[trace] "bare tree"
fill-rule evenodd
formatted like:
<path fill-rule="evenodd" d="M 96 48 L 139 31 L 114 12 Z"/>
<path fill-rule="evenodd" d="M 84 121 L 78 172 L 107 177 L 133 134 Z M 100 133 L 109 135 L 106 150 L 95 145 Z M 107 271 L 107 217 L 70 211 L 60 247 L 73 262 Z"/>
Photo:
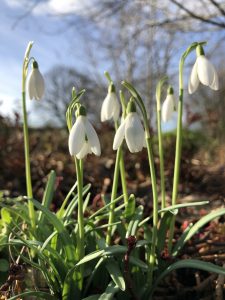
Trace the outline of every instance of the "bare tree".
<path fill-rule="evenodd" d="M 174 4 L 180 9 L 180 11 L 184 13 L 183 16 L 185 18 L 193 19 L 201 22 L 221 29 L 221 28 L 225 28 L 225 2 L 223 1 L 210 0 L 204 1 L 205 0 L 195 1 L 199 3 L 193 5 L 193 3 L 191 7 L 186 4 L 184 4 L 184 1 L 172 0 L 169 1 Z"/>
<path fill-rule="evenodd" d="M 85 105 L 89 111 L 97 116 L 99 112 L 100 105 L 102 100 L 105 95 L 105 86 L 101 87 L 95 83 L 95 81 L 86 75 L 88 74 L 83 74 L 74 69 L 74 68 L 62 66 L 57 66 L 52 69 L 45 75 L 46 81 L 46 90 L 45 97 L 44 101 L 36 103 L 35 107 L 39 109 L 41 113 L 41 118 L 43 119 L 43 123 L 56 126 L 66 126 L 66 120 L 65 118 L 67 106 L 71 99 L 71 94 L 73 85 L 78 91 L 85 88 L 86 92 L 83 97 L 82 101 Z"/>
<path fill-rule="evenodd" d="M 108 70 L 120 89 L 120 82 L 125 79 L 135 84 L 148 105 L 149 118 L 154 122 L 155 89 L 157 80 L 164 75 L 170 75 L 172 83 L 177 81 L 179 49 L 193 41 L 207 39 L 212 36 L 211 32 L 223 29 L 225 22 L 225 2 L 216 0 L 183 1 L 177 0 L 139 0 L 135 1 L 113 0 L 102 1 L 94 0 L 92 1 L 83 1 L 82 11 L 63 14 L 53 15 L 64 21 L 65 27 L 60 29 L 61 33 L 68 28 L 79 34 L 80 41 L 85 45 L 85 54 L 88 59 L 86 74 L 93 79 L 95 88 L 101 90 L 104 85 L 105 91 L 100 98 L 104 97 L 107 87 L 103 77 L 104 68 Z M 54 85 L 48 94 L 53 98 L 50 102 L 56 106 L 54 98 L 69 99 L 70 89 L 65 82 L 70 77 L 65 77 L 59 81 L 60 72 L 54 80 Z M 216 46 L 217 53 L 220 45 L 219 40 L 223 34 L 222 30 L 220 35 L 214 37 L 213 43 L 218 42 Z M 59 85 L 63 83 L 69 94 L 65 98 L 65 92 Z M 70 42 L 73 49 L 77 46 L 77 40 Z M 60 105 L 57 103 L 59 113 L 55 114 L 62 116 Z M 77 78 L 85 72 L 77 71 Z M 210 48 L 208 53 L 213 52 L 215 48 Z M 53 91 L 53 87 L 60 90 L 56 92 Z M 36 5 L 38 1 L 32 0 Z"/>

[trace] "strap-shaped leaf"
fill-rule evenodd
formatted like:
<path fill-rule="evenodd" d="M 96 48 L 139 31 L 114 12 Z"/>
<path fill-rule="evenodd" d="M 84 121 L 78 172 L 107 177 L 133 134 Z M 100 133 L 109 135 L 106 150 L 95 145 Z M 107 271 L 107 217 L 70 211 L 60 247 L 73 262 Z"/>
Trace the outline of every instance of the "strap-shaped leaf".
<path fill-rule="evenodd" d="M 132 193 L 128 199 L 128 203 L 126 204 L 125 211 L 125 216 L 126 218 L 130 218 L 134 215 L 135 211 L 136 202 L 135 197 Z"/>
<path fill-rule="evenodd" d="M 191 268 L 198 269 L 214 273 L 225 275 L 225 268 L 221 267 L 211 263 L 198 260 L 190 259 L 185 259 L 187 260 L 182 260 L 175 263 L 171 265 L 163 272 L 162 272 L 156 280 L 152 289 L 151 293 L 152 295 L 154 291 L 157 286 L 161 280 L 171 272 L 177 269 L 186 268 Z M 150 290 L 147 291 L 150 293 Z M 150 298 L 145 298 L 148 299 Z"/>
<path fill-rule="evenodd" d="M 145 270 L 148 270 L 149 266 L 141 260 L 136 257 L 132 256 L 130 256 L 129 259 L 130 263 L 141 268 Z"/>
<path fill-rule="evenodd" d="M 32 200 L 34 204 L 39 210 L 43 212 L 47 219 L 54 227 L 58 232 L 60 235 L 62 242 L 64 246 L 65 251 L 68 262 L 74 262 L 75 256 L 75 248 L 73 244 L 73 242 L 66 229 L 60 219 L 58 219 L 56 215 L 43 206 L 37 201 L 33 199 L 34 200 Z"/>
<path fill-rule="evenodd" d="M 55 186 L 56 175 L 55 171 L 52 170 L 49 175 L 48 178 L 47 184 L 45 189 L 42 201 L 42 205 L 47 208 L 49 208 L 53 199 Z M 38 222 L 38 226 L 41 227 L 43 223 L 43 213 L 41 210 L 39 215 Z"/>
<path fill-rule="evenodd" d="M 132 216 L 132 220 L 129 223 L 126 235 L 126 239 L 127 238 L 131 235 L 135 236 L 138 226 L 138 225 L 142 217 L 144 208 L 143 207 L 141 204 L 136 210 L 136 211 L 133 217 Z"/>
<path fill-rule="evenodd" d="M 98 300 L 101 295 L 99 294 L 94 294 L 96 295 L 92 295 L 88 297 L 81 299 L 84 300 Z"/>
<path fill-rule="evenodd" d="M 23 298 L 25 297 L 36 296 L 38 299 L 55 300 L 59 299 L 50 294 L 45 292 L 35 291 L 29 291 L 22 293 L 18 295 L 12 297 L 7 300 L 15 300 L 19 298 L 25 299 Z"/>
<path fill-rule="evenodd" d="M 87 255 L 80 260 L 76 265 L 76 267 L 92 260 L 100 257 L 104 254 L 104 250 L 99 250 L 95 251 Z"/>
<path fill-rule="evenodd" d="M 115 283 L 114 282 L 110 282 L 104 293 L 99 297 L 99 300 L 112 300 L 114 295 L 119 291 L 119 287 L 115 285 Z"/>
<path fill-rule="evenodd" d="M 178 241 L 177 242 L 174 247 L 172 253 L 173 256 L 176 256 L 179 251 L 190 238 L 199 231 L 199 229 L 203 227 L 205 225 L 212 220 L 225 214 L 225 209 L 220 209 L 218 210 L 213 212 L 203 217 L 191 227 L 190 226 L 189 231 L 185 231 Z"/>
<path fill-rule="evenodd" d="M 120 269 L 119 266 L 118 262 L 114 259 L 113 258 L 109 258 L 106 263 L 106 267 L 108 271 L 110 276 L 114 282 L 120 289 L 120 290 L 125 291 L 126 287 L 124 278 L 123 277 Z"/>
<path fill-rule="evenodd" d="M 200 206 L 205 205 L 209 203 L 209 201 L 201 201 L 197 202 L 187 203 L 178 204 L 171 206 L 169 206 L 160 210 L 158 210 L 158 214 L 162 213 L 163 212 L 171 211 L 171 213 L 177 214 L 176 210 L 180 208 L 189 207 Z M 148 222 L 148 221 L 152 219 L 153 215 L 151 215 L 143 220 L 139 223 L 139 227 L 143 225 Z"/>
<path fill-rule="evenodd" d="M 169 211 L 167 211 L 163 216 L 161 220 L 160 225 L 158 232 L 158 234 L 157 249 L 159 253 L 163 250 L 165 246 L 166 236 L 168 230 L 170 226 L 170 223 L 172 219 L 174 216 L 174 214 Z"/>

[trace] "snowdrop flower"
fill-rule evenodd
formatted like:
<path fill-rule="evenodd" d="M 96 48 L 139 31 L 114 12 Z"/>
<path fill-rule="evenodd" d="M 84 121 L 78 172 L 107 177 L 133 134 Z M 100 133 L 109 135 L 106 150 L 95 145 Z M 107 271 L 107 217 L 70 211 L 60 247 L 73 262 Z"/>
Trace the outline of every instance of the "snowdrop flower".
<path fill-rule="evenodd" d="M 98 156 L 100 156 L 101 152 L 99 139 L 95 130 L 91 124 L 88 120 L 86 116 L 86 111 L 84 107 L 80 106 L 78 110 L 78 115 L 76 121 L 73 126 L 70 132 L 69 137 L 68 146 L 69 144 L 69 151 L 72 157 L 73 156 L 75 155 L 78 159 L 82 159 L 88 155 L 86 154 L 90 154 L 93 153 Z"/>
<path fill-rule="evenodd" d="M 129 151 L 132 153 L 141 151 L 143 147 L 146 147 L 145 136 L 145 132 L 143 126 L 139 117 L 136 111 L 136 109 L 135 105 L 133 101 L 128 102 L 128 107 L 127 111 L 128 111 L 126 118 L 124 119 L 116 132 L 114 139 L 113 145 L 113 149 L 116 150 L 119 148 L 122 143 L 124 138 L 125 138 Z"/>
<path fill-rule="evenodd" d="M 28 78 L 28 90 L 30 99 L 33 99 L 40 100 L 43 96 L 45 88 L 44 80 L 42 75 L 39 70 L 38 65 L 38 64 L 35 60 L 33 63 L 32 70 Z"/>
<path fill-rule="evenodd" d="M 162 106 L 162 118 L 163 122 L 168 122 L 170 120 L 175 109 L 175 101 L 173 92 L 173 88 L 171 87 L 169 87 L 167 92 L 167 96 Z"/>
<path fill-rule="evenodd" d="M 109 88 L 108 89 L 108 93 L 106 97 L 103 102 L 101 110 L 101 121 L 103 122 L 109 120 L 113 118 L 114 121 L 117 121 L 119 117 L 120 111 L 120 105 L 115 92 L 115 88 L 114 84 L 110 84 Z"/>
<path fill-rule="evenodd" d="M 209 86 L 212 90 L 218 90 L 219 88 L 218 76 L 216 71 L 214 67 L 210 61 L 205 57 L 203 48 L 199 45 L 196 49 L 197 54 L 197 58 L 195 63 L 192 69 L 189 81 L 188 90 L 190 94 L 194 93 L 197 89 L 200 81 L 203 85 Z"/>

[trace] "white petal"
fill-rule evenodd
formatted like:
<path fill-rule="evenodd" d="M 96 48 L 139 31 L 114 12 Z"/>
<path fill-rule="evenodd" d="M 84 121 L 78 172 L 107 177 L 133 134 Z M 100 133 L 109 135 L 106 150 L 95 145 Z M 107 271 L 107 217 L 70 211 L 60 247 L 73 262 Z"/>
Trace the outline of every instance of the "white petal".
<path fill-rule="evenodd" d="M 69 135 L 69 139 L 68 143 L 69 147 L 69 151 L 71 155 L 74 155 L 78 154 L 81 150 L 85 142 L 85 120 L 86 117 L 80 116 L 79 115 L 71 130 Z"/>
<path fill-rule="evenodd" d="M 163 122 L 167 122 L 171 119 L 173 111 L 174 111 L 174 96 L 170 94 L 168 94 L 162 106 L 162 118 Z"/>
<path fill-rule="evenodd" d="M 80 151 L 76 156 L 78 159 L 82 159 L 88 155 L 86 154 L 91 154 L 92 152 L 89 144 L 86 140 L 83 145 L 83 146 Z"/>
<path fill-rule="evenodd" d="M 214 71 L 214 79 L 211 85 L 210 84 L 210 88 L 214 90 L 218 90 L 219 88 L 219 82 L 218 75 L 213 65 Z"/>
<path fill-rule="evenodd" d="M 188 88 L 189 94 L 191 94 L 195 92 L 197 90 L 199 83 L 198 75 L 197 70 L 197 61 L 196 61 L 192 69 L 191 74 L 189 79 L 189 83 Z"/>
<path fill-rule="evenodd" d="M 209 86 L 213 83 L 215 74 L 215 70 L 213 66 L 209 60 L 203 55 L 200 55 L 197 59 L 197 69 L 198 77 L 201 83 L 207 86 Z"/>
<path fill-rule="evenodd" d="M 119 148 L 123 141 L 125 134 L 125 130 L 126 118 L 120 125 L 116 132 L 114 139 L 113 146 L 113 150 L 117 150 Z"/>
<path fill-rule="evenodd" d="M 44 79 L 42 75 L 39 70 L 40 69 L 35 69 L 33 70 L 34 74 L 35 83 L 36 93 L 36 99 L 38 100 L 42 98 L 44 94 L 45 86 Z"/>
<path fill-rule="evenodd" d="M 112 114 L 113 120 L 116 121 L 118 120 L 120 113 L 120 105 L 117 97 L 115 93 L 112 93 L 111 100 L 113 104 L 112 110 L 113 108 Z"/>
<path fill-rule="evenodd" d="M 118 120 L 120 111 L 120 105 L 116 95 L 114 92 L 109 92 L 103 102 L 101 112 L 101 120 L 102 122 L 108 120 L 109 120 L 112 118 L 116 121 Z"/>
<path fill-rule="evenodd" d="M 111 119 L 113 117 L 113 113 L 115 101 L 115 97 L 116 97 L 115 93 L 111 92 L 111 94 L 110 92 L 106 98 L 106 104 L 107 102 L 106 108 L 106 112 L 107 120 Z"/>
<path fill-rule="evenodd" d="M 105 106 L 107 106 L 107 102 L 104 100 L 102 104 L 101 111 L 101 122 L 107 121 L 107 115 L 106 111 L 107 107 Z"/>
<path fill-rule="evenodd" d="M 32 100 L 34 97 L 34 81 L 33 70 L 29 75 L 27 80 L 28 84 L 28 88 L 29 98 Z"/>
<path fill-rule="evenodd" d="M 92 151 L 95 155 L 100 156 L 101 154 L 101 149 L 99 139 L 95 130 L 91 124 L 88 120 L 87 118 L 86 121 L 85 126 L 87 138 Z"/>
<path fill-rule="evenodd" d="M 104 112 L 105 120 L 110 120 L 112 118 L 113 106 L 113 99 L 111 95 L 112 95 L 112 93 L 108 93 L 105 99 L 104 100 Z"/>
<path fill-rule="evenodd" d="M 143 140 L 145 137 L 145 135 L 143 127 L 139 117 L 137 113 L 133 112 L 135 113 L 129 113 L 126 119 L 125 132 L 125 137 L 127 145 L 129 149 L 132 153 L 141 151 L 143 147 Z"/>

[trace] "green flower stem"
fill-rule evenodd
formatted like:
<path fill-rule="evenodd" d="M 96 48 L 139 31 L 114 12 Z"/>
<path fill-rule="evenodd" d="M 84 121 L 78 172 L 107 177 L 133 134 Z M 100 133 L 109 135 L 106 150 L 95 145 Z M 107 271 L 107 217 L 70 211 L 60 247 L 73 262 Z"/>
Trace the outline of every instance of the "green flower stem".
<path fill-rule="evenodd" d="M 183 71 L 185 60 L 189 54 L 190 53 L 199 45 L 204 45 L 205 43 L 206 42 L 201 42 L 199 43 L 195 43 L 191 44 L 189 48 L 184 52 L 180 60 L 179 65 L 179 98 L 178 109 L 177 128 L 176 149 L 175 158 L 174 173 L 173 184 L 172 201 L 172 205 L 176 205 L 177 201 L 178 189 L 179 182 L 180 168 L 181 157 L 182 141 L 182 124 L 183 102 Z M 171 253 L 172 247 L 172 242 L 174 234 L 175 220 L 175 216 L 174 216 L 171 222 L 170 226 L 168 246 L 169 253 Z"/>
<path fill-rule="evenodd" d="M 122 108 L 122 117 L 125 118 L 126 116 L 126 109 L 127 107 L 124 94 L 120 89 L 119 96 L 120 94 L 120 100 Z"/>
<path fill-rule="evenodd" d="M 129 196 L 128 196 L 126 180 L 126 175 L 124 161 L 123 148 L 121 151 L 120 168 L 120 173 L 121 177 L 122 187 L 124 198 L 124 202 L 125 204 L 128 203 Z M 124 95 L 122 91 L 119 92 L 120 96 L 120 100 L 122 107 L 122 116 L 124 120 L 126 116 L 126 103 Z M 116 123 L 115 125 L 116 131 L 118 128 L 118 123 Z"/>
<path fill-rule="evenodd" d="M 79 164 L 81 172 L 81 184 L 83 190 L 83 159 L 80 159 L 79 162 Z"/>
<path fill-rule="evenodd" d="M 146 141 L 150 170 L 152 186 L 153 200 L 153 215 L 152 244 L 149 258 L 149 262 L 150 266 L 148 274 L 148 285 L 152 287 L 153 278 L 153 274 L 155 262 L 155 248 L 157 240 L 157 236 L 158 214 L 158 199 L 157 184 L 155 170 L 153 152 L 151 142 L 150 132 L 149 127 L 146 109 L 142 99 L 138 92 L 136 90 L 130 83 L 126 82 L 122 82 L 122 83 L 130 92 L 134 98 L 141 111 L 143 118 L 146 136 Z"/>
<path fill-rule="evenodd" d="M 83 160 L 81 160 L 77 159 L 75 155 L 74 157 L 77 179 L 78 201 L 78 221 L 77 219 L 78 224 L 77 247 L 77 253 L 76 251 L 78 261 L 82 259 L 83 258 L 85 253 L 84 234 L 84 226 L 83 203 L 83 197 L 82 193 L 83 189 Z M 69 132 L 71 131 L 72 127 L 72 115 L 75 110 L 79 107 L 79 101 L 83 94 L 84 94 L 85 90 L 81 90 L 77 95 L 75 88 L 73 86 L 72 91 L 72 98 L 70 103 L 67 109 L 66 116 L 67 124 Z M 83 286 L 83 266 L 81 266 L 79 271 L 76 275 L 77 277 L 78 287 L 80 291 L 82 290 Z"/>
<path fill-rule="evenodd" d="M 158 201 L 157 184 L 155 171 L 154 160 L 151 142 L 151 139 L 148 131 L 147 130 L 146 137 L 146 141 L 148 157 L 150 169 L 151 179 L 152 183 L 153 203 L 153 217 L 152 238 L 152 244 L 149 258 L 149 262 L 150 266 L 149 267 L 148 279 L 148 283 L 151 287 L 152 286 L 153 276 L 154 267 L 155 263 L 155 250 L 157 239 L 157 235 L 158 215 Z"/>
<path fill-rule="evenodd" d="M 125 204 L 128 203 L 128 198 L 129 198 L 128 196 L 126 180 L 126 175 L 124 162 L 124 158 L 122 146 L 119 148 L 121 148 L 120 161 L 120 175 L 121 179 L 122 187 L 124 198 L 124 202 Z M 118 122 L 115 122 L 115 130 L 119 129 L 118 128 Z"/>
<path fill-rule="evenodd" d="M 120 165 L 122 149 L 122 146 L 121 145 L 117 151 L 114 173 L 112 190 L 111 197 L 111 202 L 116 199 L 117 195 L 118 181 L 119 177 Z M 115 213 L 114 211 L 115 207 L 115 203 L 112 203 L 110 207 L 108 225 L 114 223 Z M 112 234 L 112 226 L 109 226 L 107 231 L 106 240 L 106 244 L 109 245 L 111 244 Z"/>
<path fill-rule="evenodd" d="M 129 197 L 128 196 L 127 186 L 126 179 L 125 167 L 124 163 L 124 159 L 123 150 L 121 149 L 120 166 L 120 178 L 121 176 L 122 189 L 124 197 L 124 203 L 127 204 L 128 202 Z"/>
<path fill-rule="evenodd" d="M 33 43 L 34 42 L 29 42 L 29 43 L 26 50 L 23 64 L 22 77 L 22 99 L 23 121 L 23 127 L 24 141 L 25 159 L 26 179 L 26 183 L 28 202 L 29 217 L 30 217 L 32 228 L 35 229 L 36 225 L 35 219 L 35 215 L 34 206 L 31 200 L 33 198 L 32 185 L 31 176 L 30 163 L 29 142 L 28 123 L 27 119 L 26 100 L 26 83 L 27 73 L 29 61 L 29 56 Z"/>
<path fill-rule="evenodd" d="M 161 192 L 161 209 L 165 208 L 166 207 L 165 192 L 165 185 L 164 166 L 164 161 L 163 144 L 162 137 L 161 118 L 161 92 L 162 86 L 167 79 L 167 77 L 164 77 L 158 82 L 156 90 L 156 94 L 157 112 L 157 119 L 158 139 L 159 152 L 160 166 L 160 172 Z"/>
<path fill-rule="evenodd" d="M 82 193 L 83 187 L 83 165 L 82 160 L 80 160 L 75 157 L 75 162 L 77 179 L 78 199 L 78 228 L 77 247 L 77 257 L 79 262 L 82 258 L 83 258 L 85 253 L 84 242 L 84 225 L 83 206 L 83 197 Z M 83 268 L 82 265 L 80 269 L 81 277 L 79 283 L 79 287 L 80 291 L 82 289 L 83 277 Z"/>

